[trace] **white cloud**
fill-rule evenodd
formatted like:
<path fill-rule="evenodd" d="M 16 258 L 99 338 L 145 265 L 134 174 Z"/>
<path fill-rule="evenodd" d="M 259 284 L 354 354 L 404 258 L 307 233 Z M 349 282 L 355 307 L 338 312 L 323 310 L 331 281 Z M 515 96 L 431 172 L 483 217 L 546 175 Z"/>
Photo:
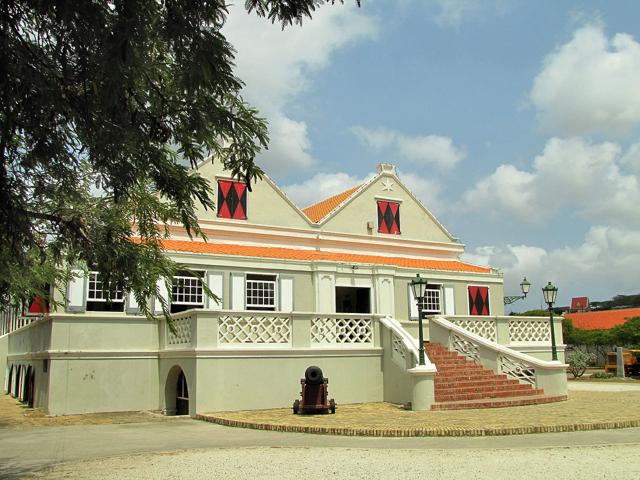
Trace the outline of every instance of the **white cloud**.
<path fill-rule="evenodd" d="M 631 145 L 621 160 L 621 164 L 630 169 L 636 176 L 640 176 L 640 143 L 636 143 Z"/>
<path fill-rule="evenodd" d="M 535 79 L 529 97 L 530 101 L 538 110 L 538 117 L 542 126 L 549 131 L 571 135 L 594 132 L 623 133 L 640 122 L 640 45 L 631 35 L 619 33 L 608 39 L 600 25 L 587 25 L 575 31 L 571 40 L 554 51 L 546 58 L 542 69 Z"/>
<path fill-rule="evenodd" d="M 620 166 L 622 160 L 619 146 L 609 142 L 595 144 L 580 138 L 552 138 L 547 143 L 542 154 L 534 158 L 532 172 L 522 171 L 512 165 L 501 165 L 489 176 L 477 182 L 474 187 L 463 195 L 462 209 L 477 211 L 479 207 L 493 216 L 501 216 L 505 213 L 514 215 L 522 221 L 537 222 L 548 220 L 565 208 L 573 208 L 582 216 L 592 221 L 600 221 L 619 226 L 640 225 L 640 183 L 637 176 L 621 173 Z"/>
<path fill-rule="evenodd" d="M 441 214 L 446 208 L 446 204 L 441 200 L 440 195 L 442 190 L 440 182 L 433 181 L 418 175 L 411 173 L 405 173 L 401 171 L 398 171 L 398 176 L 411 191 L 423 204 L 423 205 L 435 215 Z"/>
<path fill-rule="evenodd" d="M 300 183 L 283 186 L 282 188 L 286 193 L 296 204 L 303 208 L 321 200 L 345 191 L 370 179 L 372 175 L 365 178 L 360 178 L 341 172 L 336 173 L 319 173 L 308 179 Z"/>
<path fill-rule="evenodd" d="M 517 310 L 539 307 L 542 300 L 541 289 L 549 280 L 559 287 L 559 305 L 567 304 L 573 296 L 588 296 L 595 300 L 603 300 L 620 293 L 636 293 L 638 288 L 638 277 L 637 268 L 640 263 L 640 229 L 628 229 L 599 225 L 591 228 L 586 235 L 582 244 L 547 250 L 536 246 L 522 245 L 503 245 L 479 247 L 463 256 L 465 260 L 502 269 L 505 276 L 505 295 L 519 294 L 519 283 L 525 275 L 532 284 L 531 293 L 526 301 L 512 306 Z"/>
<path fill-rule="evenodd" d="M 464 150 L 455 146 L 451 138 L 437 135 L 424 135 L 410 136 L 391 130 L 383 128 L 370 129 L 360 126 L 354 126 L 351 130 L 362 143 L 377 150 L 390 149 L 398 156 L 407 160 L 424 165 L 433 165 L 441 169 L 450 169 L 465 157 Z"/>
<path fill-rule="evenodd" d="M 478 3 L 471 0 L 437 0 L 439 12 L 434 19 L 439 26 L 446 27 L 454 27 L 460 25 L 465 16 L 466 16 L 478 7 Z"/>
<path fill-rule="evenodd" d="M 229 19 L 222 30 L 237 50 L 235 72 L 246 84 L 243 93 L 247 101 L 258 108 L 261 114 L 270 122 L 270 149 L 257 160 L 272 175 L 307 169 L 314 161 L 310 153 L 311 144 L 305 122 L 293 119 L 286 112 L 287 106 L 298 98 L 311 82 L 313 72 L 327 67 L 334 52 L 354 42 L 373 38 L 377 31 L 376 21 L 363 10 L 348 2 L 344 5 L 327 6 L 317 9 L 312 20 L 304 22 L 303 27 L 295 26 L 282 30 L 279 24 L 272 24 L 267 20 L 254 14 L 248 15 L 244 10 L 242 1 L 230 7 Z"/>

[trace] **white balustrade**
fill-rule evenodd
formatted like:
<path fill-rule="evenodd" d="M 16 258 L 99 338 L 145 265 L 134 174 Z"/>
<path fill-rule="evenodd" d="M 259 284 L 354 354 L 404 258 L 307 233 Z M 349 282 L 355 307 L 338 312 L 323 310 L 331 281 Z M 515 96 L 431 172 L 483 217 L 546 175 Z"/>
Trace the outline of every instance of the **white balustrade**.
<path fill-rule="evenodd" d="M 331 316 L 318 317 L 313 318 L 311 322 L 311 343 L 323 345 L 350 344 L 373 344 L 373 327 L 371 318 Z"/>
<path fill-rule="evenodd" d="M 505 374 L 522 382 L 532 384 L 550 394 L 566 394 L 566 365 L 558 361 L 545 361 L 512 349 L 462 328 L 444 317 L 435 316 L 430 318 L 429 326 L 431 341 L 438 342 L 485 367 Z"/>
<path fill-rule="evenodd" d="M 173 331 L 167 324 L 166 342 L 167 346 L 182 346 L 191 345 L 192 339 L 192 321 L 195 320 L 195 314 L 190 314 L 192 315 L 177 316 L 172 319 Z"/>
<path fill-rule="evenodd" d="M 239 315 L 222 315 L 219 317 L 218 332 L 218 344 L 274 344 L 279 345 L 291 343 L 292 330 L 291 321 L 291 317 L 287 315 L 269 314 Z"/>
<path fill-rule="evenodd" d="M 525 319 L 514 317 L 514 319 L 509 321 L 508 325 L 510 342 L 520 342 L 529 343 L 544 342 L 549 343 L 551 339 L 549 319 L 542 318 L 536 319 Z"/>
<path fill-rule="evenodd" d="M 472 333 L 493 341 L 497 341 L 497 324 L 496 319 L 492 317 L 487 318 L 451 317 L 449 320 L 456 325 Z"/>

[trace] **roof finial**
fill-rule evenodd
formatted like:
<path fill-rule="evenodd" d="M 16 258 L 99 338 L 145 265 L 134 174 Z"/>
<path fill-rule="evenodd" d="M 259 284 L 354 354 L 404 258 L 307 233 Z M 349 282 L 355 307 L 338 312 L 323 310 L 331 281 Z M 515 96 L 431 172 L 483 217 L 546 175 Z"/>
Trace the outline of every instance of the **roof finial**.
<path fill-rule="evenodd" d="M 380 163 L 378 164 L 377 165 L 377 173 L 386 173 L 394 175 L 396 175 L 396 167 L 394 164 L 386 163 Z"/>

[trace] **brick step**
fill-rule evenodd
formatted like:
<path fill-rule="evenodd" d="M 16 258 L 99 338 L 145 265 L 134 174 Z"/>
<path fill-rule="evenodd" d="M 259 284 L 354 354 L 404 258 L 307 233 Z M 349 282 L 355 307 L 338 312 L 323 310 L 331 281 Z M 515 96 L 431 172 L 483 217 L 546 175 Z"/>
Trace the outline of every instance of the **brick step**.
<path fill-rule="evenodd" d="M 483 379 L 494 378 L 499 379 L 506 378 L 506 375 L 502 374 L 495 374 L 494 372 L 487 370 L 482 370 L 470 372 L 469 371 L 460 370 L 460 371 L 446 372 L 439 371 L 436 376 L 436 380 L 442 380 L 447 381 L 460 380 L 469 379 L 467 380 L 479 379 Z"/>
<path fill-rule="evenodd" d="M 431 407 L 432 410 L 452 410 L 471 409 L 494 408 L 500 408 L 518 406 L 541 404 L 563 401 L 567 400 L 567 396 L 563 395 L 559 396 L 547 395 L 533 395 L 527 396 L 493 399 L 482 399 L 436 402 Z"/>
<path fill-rule="evenodd" d="M 532 386 L 528 384 L 519 384 L 515 385 L 511 384 L 504 384 L 500 385 L 496 384 L 486 384 L 488 385 L 476 386 L 444 387 L 435 386 L 435 395 L 442 394 L 473 393 L 514 392 L 529 392 L 533 390 Z"/>
<path fill-rule="evenodd" d="M 507 390 L 503 391 L 471 392 L 461 392 L 455 393 L 451 392 L 441 393 L 436 393 L 435 396 L 436 401 L 449 401 L 466 400 L 488 398 L 509 398 L 544 394 L 543 390 L 536 390 L 531 389 L 527 390 L 517 390 L 513 391 Z"/>
<path fill-rule="evenodd" d="M 517 385 L 521 383 L 518 380 L 506 378 L 491 378 L 483 379 L 473 378 L 468 380 L 450 381 L 443 381 L 436 377 L 435 384 L 435 388 L 450 388 L 471 387 L 475 387 L 487 385 Z"/>
<path fill-rule="evenodd" d="M 475 366 L 482 368 L 482 366 L 472 361 L 464 359 L 454 359 L 442 361 L 443 360 L 435 360 L 431 359 L 432 363 L 438 366 L 438 368 L 466 367 L 470 367 Z"/>
<path fill-rule="evenodd" d="M 486 369 L 479 365 L 475 364 L 467 365 L 445 366 L 440 365 L 436 363 L 436 367 L 438 368 L 438 371 L 447 372 L 467 371 L 469 372 L 486 371 Z"/>

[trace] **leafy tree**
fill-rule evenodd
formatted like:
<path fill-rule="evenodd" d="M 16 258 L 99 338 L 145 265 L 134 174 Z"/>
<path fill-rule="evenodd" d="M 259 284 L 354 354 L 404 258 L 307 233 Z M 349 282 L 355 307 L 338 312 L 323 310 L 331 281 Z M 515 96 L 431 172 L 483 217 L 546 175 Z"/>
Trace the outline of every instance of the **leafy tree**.
<path fill-rule="evenodd" d="M 639 294 L 627 295 L 617 295 L 612 298 L 614 299 L 603 301 L 594 301 L 590 302 L 591 308 L 597 310 L 606 310 L 614 308 L 631 307 L 636 307 L 640 306 L 640 292 Z"/>
<path fill-rule="evenodd" d="M 0 4 L 0 220 L 0 304 L 25 302 L 36 294 L 47 295 L 43 285 L 65 281 L 69 274 L 64 266 L 82 263 L 97 269 L 107 284 L 134 291 L 139 303 L 150 317 L 145 300 L 156 293 L 156 279 L 171 276 L 179 267 L 164 256 L 160 242 L 169 223 L 180 223 L 190 236 L 203 236 L 196 219 L 197 204 L 214 209 L 213 193 L 207 180 L 184 165 L 195 166 L 210 153 L 249 185 L 263 173 L 253 159 L 268 143 L 266 122 L 241 98 L 242 81 L 233 74 L 234 50 L 221 31 L 228 14 L 225 0 L 161 1 L 137 0 L 83 1 L 47 0 L 4 0 Z M 284 26 L 310 18 L 318 6 L 335 0 L 246 0 L 245 9 Z"/>
<path fill-rule="evenodd" d="M 596 356 L 591 353 L 586 353 L 578 350 L 568 353 L 566 356 L 566 361 L 569 365 L 568 371 L 572 374 L 574 378 L 579 378 L 584 374 L 586 370 L 589 365 L 593 365 L 596 360 Z"/>
<path fill-rule="evenodd" d="M 640 317 L 634 317 L 626 320 L 624 324 L 616 326 L 612 330 L 612 336 L 616 344 L 622 346 L 636 347 L 640 349 Z"/>

